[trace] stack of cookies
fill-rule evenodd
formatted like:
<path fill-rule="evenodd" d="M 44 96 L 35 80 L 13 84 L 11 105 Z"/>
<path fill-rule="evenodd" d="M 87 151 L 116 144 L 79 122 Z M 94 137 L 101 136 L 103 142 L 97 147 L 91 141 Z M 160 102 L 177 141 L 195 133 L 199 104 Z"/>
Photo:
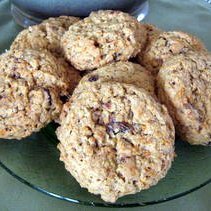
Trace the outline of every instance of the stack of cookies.
<path fill-rule="evenodd" d="M 19 34 L 12 45 L 10 51 L 0 57 L 1 70 L 0 75 L 0 137 L 21 139 L 37 131 L 51 121 L 56 120 L 60 125 L 56 131 L 59 141 L 60 159 L 64 162 L 65 167 L 80 184 L 92 193 L 101 195 L 102 199 L 108 202 L 114 202 L 120 197 L 138 192 L 154 185 L 165 176 L 170 168 L 174 158 L 175 129 L 178 136 L 191 144 L 200 145 L 210 145 L 211 141 L 211 56 L 201 42 L 195 37 L 183 32 L 165 32 L 151 25 L 140 23 L 128 14 L 117 11 L 98 11 L 90 14 L 90 16 L 81 20 L 74 17 L 65 17 L 51 18 L 38 25 L 30 27 Z M 61 100 L 66 96 L 67 102 Z"/>

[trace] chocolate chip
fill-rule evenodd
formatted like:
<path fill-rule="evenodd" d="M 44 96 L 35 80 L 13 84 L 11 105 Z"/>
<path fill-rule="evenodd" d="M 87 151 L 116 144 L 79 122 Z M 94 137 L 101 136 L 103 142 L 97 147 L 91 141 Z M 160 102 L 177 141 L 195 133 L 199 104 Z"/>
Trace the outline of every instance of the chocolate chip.
<path fill-rule="evenodd" d="M 129 131 L 133 130 L 132 124 L 131 126 L 129 123 L 125 122 L 111 122 L 107 124 L 106 128 L 106 132 L 110 135 L 117 135 L 119 133 L 125 133 Z"/>
<path fill-rule="evenodd" d="M 99 78 L 100 77 L 96 75 L 92 75 L 88 80 L 89 82 L 93 82 L 98 80 Z"/>
<path fill-rule="evenodd" d="M 52 98 L 50 92 L 48 88 L 44 88 L 44 90 L 46 93 L 48 97 L 47 98 L 49 105 L 50 107 L 52 104 Z"/>

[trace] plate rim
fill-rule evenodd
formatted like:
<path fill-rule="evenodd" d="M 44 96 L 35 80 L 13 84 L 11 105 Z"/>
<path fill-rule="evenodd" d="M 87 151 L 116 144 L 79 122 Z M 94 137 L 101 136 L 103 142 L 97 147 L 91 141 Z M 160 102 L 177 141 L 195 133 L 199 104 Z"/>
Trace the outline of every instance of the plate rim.
<path fill-rule="evenodd" d="M 51 197 L 74 204 L 89 206 L 94 207 L 101 207 L 120 208 L 139 207 L 143 207 L 145 206 L 159 204 L 177 199 L 194 192 L 211 183 L 211 178 L 207 180 L 201 184 L 192 188 L 181 193 L 176 194 L 166 198 L 147 202 L 140 202 L 128 204 L 124 203 L 108 203 L 104 202 L 104 203 L 90 201 L 90 202 L 71 198 L 63 196 L 61 196 L 57 194 L 46 190 L 29 182 L 25 179 L 19 176 L 10 169 L 0 160 L 0 167 L 5 170 L 8 174 L 12 176 L 20 182 L 29 187 L 37 191 L 50 197 Z"/>

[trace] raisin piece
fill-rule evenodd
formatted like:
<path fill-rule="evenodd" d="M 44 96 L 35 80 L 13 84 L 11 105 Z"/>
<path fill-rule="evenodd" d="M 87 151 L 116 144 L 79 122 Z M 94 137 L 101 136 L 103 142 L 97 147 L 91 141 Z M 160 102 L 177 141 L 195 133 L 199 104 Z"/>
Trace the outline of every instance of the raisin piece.
<path fill-rule="evenodd" d="M 122 140 L 123 140 L 127 143 L 133 146 L 135 145 L 130 141 L 130 140 L 126 138 L 122 138 Z"/>
<path fill-rule="evenodd" d="M 117 176 L 123 180 L 125 183 L 125 177 L 119 172 L 118 171 Z"/>
<path fill-rule="evenodd" d="M 170 83 L 170 84 L 174 86 L 176 83 L 174 81 Z"/>
<path fill-rule="evenodd" d="M 92 117 L 95 122 L 99 125 L 104 125 L 103 119 L 102 118 L 101 113 L 97 108 L 93 113 Z"/>
<path fill-rule="evenodd" d="M 88 80 L 89 82 L 93 82 L 98 80 L 99 78 L 100 77 L 96 75 L 92 75 Z"/>
<path fill-rule="evenodd" d="M 101 47 L 100 46 L 100 44 L 96 41 L 94 41 L 94 46 L 97 48 Z"/>
<path fill-rule="evenodd" d="M 136 180 L 132 180 L 134 181 L 132 182 L 134 186 L 138 186 L 137 185 L 138 182 Z"/>
<path fill-rule="evenodd" d="M 61 103 L 65 103 L 69 100 L 70 96 L 66 95 L 63 95 L 59 97 L 61 98 L 59 99 L 63 102 Z"/>
<path fill-rule="evenodd" d="M 127 41 L 131 42 L 129 41 L 131 41 L 130 37 L 127 37 Z"/>
<path fill-rule="evenodd" d="M 107 124 L 106 131 L 109 135 L 113 135 L 111 134 L 117 135 L 119 133 L 125 133 L 130 131 L 133 130 L 132 124 L 131 126 L 129 123 L 123 122 L 111 122 Z"/>
<path fill-rule="evenodd" d="M 114 53 L 113 56 L 114 61 L 119 61 L 120 59 L 119 58 L 121 55 L 121 53 Z"/>
<path fill-rule="evenodd" d="M 110 109 L 111 107 L 111 102 L 106 102 L 108 103 L 104 103 L 102 106 L 105 108 Z"/>
<path fill-rule="evenodd" d="M 121 157 L 119 161 L 122 163 L 124 163 L 129 159 L 132 157 L 126 156 L 123 157 Z"/>
<path fill-rule="evenodd" d="M 14 72 L 11 76 L 11 78 L 16 79 L 20 79 L 21 78 L 19 73 L 18 72 Z"/>

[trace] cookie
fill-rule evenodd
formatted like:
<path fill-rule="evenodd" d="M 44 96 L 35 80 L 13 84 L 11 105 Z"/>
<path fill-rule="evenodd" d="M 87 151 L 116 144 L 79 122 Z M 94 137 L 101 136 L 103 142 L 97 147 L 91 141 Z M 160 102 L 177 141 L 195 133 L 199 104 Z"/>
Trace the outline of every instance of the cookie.
<path fill-rule="evenodd" d="M 50 18 L 42 22 L 41 24 L 37 25 L 31 26 L 28 28 L 19 33 L 14 41 L 11 46 L 12 51 L 13 50 L 18 49 L 26 49 L 28 48 L 38 50 L 48 50 L 52 53 L 56 55 L 58 55 L 62 54 L 62 50 L 60 45 L 60 41 L 62 36 L 66 30 L 68 30 L 69 26 L 78 21 L 79 19 L 80 18 L 64 16 L 59 16 L 61 17 L 54 18 Z"/>
<path fill-rule="evenodd" d="M 58 147 L 61 153 L 60 158 L 64 163 L 66 168 L 75 178 L 80 183 L 81 187 L 87 188 L 91 193 L 100 194 L 102 199 L 108 202 L 114 202 L 120 197 L 126 195 L 135 193 L 148 188 L 156 184 L 159 180 L 165 176 L 172 163 L 174 155 L 174 129 L 172 121 L 167 112 L 166 108 L 158 103 L 148 92 L 141 88 L 135 86 L 122 83 L 103 82 L 92 84 L 80 93 L 73 95 L 70 101 L 64 105 L 60 118 L 61 125 L 56 132 L 60 143 Z"/>
<path fill-rule="evenodd" d="M 143 88 L 148 91 L 153 95 L 154 95 L 154 79 L 145 68 L 138 64 L 136 64 L 129 62 L 116 62 L 118 63 L 113 63 L 100 68 L 84 76 L 80 82 L 76 90 L 74 91 L 79 91 L 84 88 L 85 88 L 87 83 L 98 83 L 110 81 L 131 84 L 135 85 L 138 87 Z"/>
<path fill-rule="evenodd" d="M 0 138 L 11 139 L 20 139 L 26 137 L 39 130 L 51 121 L 57 119 L 61 110 L 62 106 L 60 95 L 65 95 L 69 94 L 70 90 L 73 89 L 77 79 L 79 78 L 78 73 L 70 69 L 66 69 L 54 56 L 47 52 L 32 50 L 26 50 L 22 51 L 18 51 L 12 52 L 10 51 L 0 56 L 0 70 L 1 68 L 0 76 Z"/>
<path fill-rule="evenodd" d="M 151 24 L 149 24 L 146 23 L 142 25 L 144 26 L 147 33 L 147 42 L 151 42 L 151 40 L 157 36 L 162 33 L 162 30 Z"/>
<path fill-rule="evenodd" d="M 169 58 L 174 55 L 181 54 L 188 52 L 190 50 L 202 51 L 206 49 L 205 48 L 201 42 L 197 38 L 193 36 L 183 32 L 172 31 L 170 32 L 164 32 L 159 34 L 159 36 L 154 36 L 148 44 L 145 50 L 140 57 L 140 54 L 139 57 L 139 62 L 149 70 L 152 74 L 156 75 L 158 72 L 163 62 Z"/>
<path fill-rule="evenodd" d="M 150 45 L 151 41 L 157 37 L 162 33 L 162 30 L 151 24 L 144 23 L 143 25 L 146 31 L 147 36 L 145 45 L 138 54 L 137 57 L 138 62 L 141 64 L 142 64 L 142 61 L 143 55 L 147 46 Z"/>
<path fill-rule="evenodd" d="M 61 43 L 63 47 L 65 54 L 66 58 L 70 61 L 75 68 L 81 70 L 92 70 L 113 62 L 122 61 L 127 61 L 130 57 L 135 57 L 145 43 L 146 39 L 146 32 L 143 26 L 134 18 L 128 14 L 118 11 L 114 11 L 108 10 L 106 11 L 102 11 L 92 12 L 90 16 L 72 25 L 62 38 Z"/>
<path fill-rule="evenodd" d="M 47 86 L 59 89 L 60 95 L 65 95 L 71 93 L 74 89 L 80 79 L 79 73 L 75 69 L 70 66 L 62 59 L 56 59 L 51 53 L 44 51 L 40 51 L 27 49 L 25 50 L 19 50 L 12 52 L 13 51 L 8 52 L 1 56 L 0 67 L 1 65 L 1 72 L 9 75 L 14 74 L 19 76 L 30 83 L 36 83 L 37 86 L 43 86 L 43 87 Z"/>
<path fill-rule="evenodd" d="M 205 53 L 195 52 L 190 52 L 184 55 L 178 55 L 171 58 L 163 64 L 158 74 L 157 80 L 158 92 L 158 96 L 162 103 L 166 105 L 174 121 L 176 127 L 176 131 L 183 141 L 184 140 L 195 145 L 209 145 L 211 142 L 211 56 Z"/>

